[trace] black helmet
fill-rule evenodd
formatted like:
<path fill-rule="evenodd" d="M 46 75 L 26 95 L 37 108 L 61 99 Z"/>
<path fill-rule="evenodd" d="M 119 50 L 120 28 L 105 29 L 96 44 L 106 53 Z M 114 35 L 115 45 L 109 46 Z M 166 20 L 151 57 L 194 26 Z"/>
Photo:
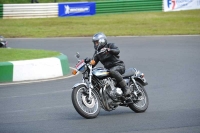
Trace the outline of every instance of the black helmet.
<path fill-rule="evenodd" d="M 0 36 L 0 49 L 2 47 L 6 47 L 7 43 L 7 42 L 3 36 Z"/>
<path fill-rule="evenodd" d="M 104 47 L 107 43 L 107 38 L 104 33 L 97 33 L 93 36 L 92 41 L 94 44 L 94 48 L 97 50 L 99 50 Z M 98 45 L 95 44 L 98 43 Z"/>

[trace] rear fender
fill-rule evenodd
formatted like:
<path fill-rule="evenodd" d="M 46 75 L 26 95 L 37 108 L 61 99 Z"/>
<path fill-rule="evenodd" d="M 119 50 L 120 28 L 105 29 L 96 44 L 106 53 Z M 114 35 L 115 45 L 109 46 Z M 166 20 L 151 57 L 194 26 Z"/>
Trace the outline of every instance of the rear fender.
<path fill-rule="evenodd" d="M 136 69 L 135 68 L 136 72 L 134 76 L 135 77 L 131 77 L 133 78 L 138 82 L 144 86 L 148 85 L 147 81 L 144 76 L 144 74 L 140 71 Z"/>
<path fill-rule="evenodd" d="M 135 77 L 134 79 L 138 82 L 144 86 L 148 85 L 148 84 L 145 78 Z"/>

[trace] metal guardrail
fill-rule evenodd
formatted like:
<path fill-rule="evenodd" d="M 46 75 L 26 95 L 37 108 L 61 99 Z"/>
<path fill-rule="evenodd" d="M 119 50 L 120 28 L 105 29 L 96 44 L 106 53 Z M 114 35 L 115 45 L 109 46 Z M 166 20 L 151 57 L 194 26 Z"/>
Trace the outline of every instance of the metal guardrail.
<path fill-rule="evenodd" d="M 22 18 L 41 18 L 54 17 L 58 17 L 58 4 L 56 3 L 42 3 L 38 4 L 3 4 L 3 18 L 5 19 Z M 0 11 L 1 13 L 1 9 L 0 7 Z"/>
<path fill-rule="evenodd" d="M 96 14 L 111 13 L 128 12 L 146 11 L 162 11 L 162 0 L 112 0 L 110 1 L 102 1 L 96 2 Z"/>

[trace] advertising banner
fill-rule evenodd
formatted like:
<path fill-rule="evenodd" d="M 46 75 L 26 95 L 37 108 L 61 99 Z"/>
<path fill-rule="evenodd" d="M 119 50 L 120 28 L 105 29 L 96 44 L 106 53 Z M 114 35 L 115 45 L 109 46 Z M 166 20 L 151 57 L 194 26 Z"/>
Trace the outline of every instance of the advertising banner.
<path fill-rule="evenodd" d="M 96 3 L 94 2 L 79 2 L 75 3 L 59 3 L 58 6 L 59 14 L 58 12 L 59 17 L 77 16 L 82 16 L 95 15 L 96 11 Z"/>
<path fill-rule="evenodd" d="M 163 0 L 164 6 L 164 10 L 165 12 L 170 11 L 174 11 L 187 10 L 200 9 L 200 0 Z"/>

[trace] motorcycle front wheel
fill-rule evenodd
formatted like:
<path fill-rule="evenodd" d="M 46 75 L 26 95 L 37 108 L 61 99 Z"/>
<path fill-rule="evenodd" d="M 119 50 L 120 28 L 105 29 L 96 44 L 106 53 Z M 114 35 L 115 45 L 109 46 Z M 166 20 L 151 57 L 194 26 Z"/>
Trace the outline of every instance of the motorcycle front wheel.
<path fill-rule="evenodd" d="M 95 118 L 97 117 L 100 111 L 100 104 L 99 99 L 97 95 L 94 91 L 91 91 L 92 97 L 91 95 L 91 99 L 89 99 L 89 95 L 87 91 L 88 90 L 85 85 L 80 85 L 73 89 L 72 94 L 71 96 L 73 105 L 77 112 L 83 117 L 88 119 Z"/>
<path fill-rule="evenodd" d="M 147 110 L 149 103 L 149 101 L 147 93 L 144 87 L 138 82 L 136 82 L 138 86 L 138 88 L 141 92 L 142 94 L 140 99 L 134 99 L 136 98 L 132 99 L 133 101 L 133 103 L 128 105 L 130 109 L 132 109 L 134 112 L 139 113 L 145 112 Z M 130 87 L 132 87 L 135 85 L 130 85 Z"/>

